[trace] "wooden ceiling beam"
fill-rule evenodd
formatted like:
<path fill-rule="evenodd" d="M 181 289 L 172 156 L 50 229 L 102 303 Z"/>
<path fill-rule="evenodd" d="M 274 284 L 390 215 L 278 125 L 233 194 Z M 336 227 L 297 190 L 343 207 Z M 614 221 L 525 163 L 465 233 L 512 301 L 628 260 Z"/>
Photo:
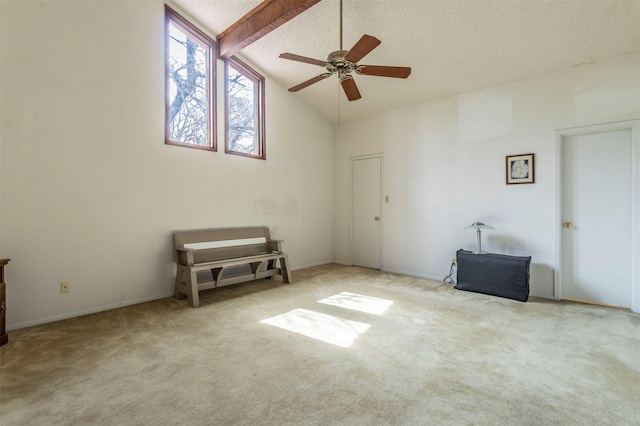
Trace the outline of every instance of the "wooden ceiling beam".
<path fill-rule="evenodd" d="M 265 0 L 228 28 L 221 33 L 217 38 L 219 46 L 219 52 L 221 57 L 226 58 L 231 57 L 242 49 L 280 26 L 310 8 L 322 0 Z"/>

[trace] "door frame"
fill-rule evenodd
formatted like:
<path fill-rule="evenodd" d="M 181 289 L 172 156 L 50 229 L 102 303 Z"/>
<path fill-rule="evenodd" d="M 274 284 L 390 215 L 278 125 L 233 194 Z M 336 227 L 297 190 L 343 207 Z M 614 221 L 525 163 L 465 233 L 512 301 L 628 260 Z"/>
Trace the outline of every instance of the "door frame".
<path fill-rule="evenodd" d="M 383 153 L 375 153 L 373 154 L 354 156 L 350 157 L 349 190 L 349 213 L 350 217 L 349 222 L 349 264 L 353 266 L 353 184 L 353 169 L 355 161 L 376 158 L 380 158 L 380 195 L 379 193 L 380 206 L 380 271 L 384 271 L 384 249 L 384 210 L 383 198 L 384 190 L 384 157 Z"/>
<path fill-rule="evenodd" d="M 563 218 L 562 202 L 563 196 L 563 144 L 566 137 L 580 135 L 620 130 L 631 130 L 632 169 L 631 176 L 632 197 L 631 204 L 631 218 L 637 218 L 640 213 L 640 119 L 631 120 L 556 130 L 556 168 L 555 172 L 556 178 L 556 211 L 555 215 L 556 245 L 554 288 L 554 299 L 558 300 L 562 299 L 562 264 L 563 246 L 562 242 L 563 230 L 562 222 Z M 631 220 L 631 227 L 632 240 L 631 245 L 631 310 L 640 314 L 640 225 L 637 220 Z"/>

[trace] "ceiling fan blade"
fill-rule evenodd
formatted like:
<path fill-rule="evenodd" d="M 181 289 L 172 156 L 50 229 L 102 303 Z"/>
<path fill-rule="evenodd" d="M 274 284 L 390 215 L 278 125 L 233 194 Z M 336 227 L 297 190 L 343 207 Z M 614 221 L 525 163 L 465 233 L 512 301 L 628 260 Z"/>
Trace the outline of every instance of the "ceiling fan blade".
<path fill-rule="evenodd" d="M 375 48 L 382 43 L 381 41 L 374 37 L 369 35 L 364 34 L 361 38 L 347 53 L 344 57 L 345 60 L 352 62 L 357 62 L 363 58 Z"/>
<path fill-rule="evenodd" d="M 360 99 L 361 95 L 353 78 L 347 78 L 343 80 L 342 79 L 341 84 L 343 89 L 349 101 L 354 101 Z"/>
<path fill-rule="evenodd" d="M 314 65 L 325 66 L 326 62 L 294 54 L 288 53 L 284 53 L 279 55 L 280 58 L 282 58 L 310 64 Z"/>
<path fill-rule="evenodd" d="M 399 78 L 407 78 L 411 73 L 411 67 L 382 66 L 366 65 L 362 65 L 358 67 L 358 73 L 365 75 Z"/>
<path fill-rule="evenodd" d="M 297 85 L 288 89 L 289 92 L 296 92 L 307 87 L 324 79 L 332 75 L 331 73 L 324 73 Z"/>

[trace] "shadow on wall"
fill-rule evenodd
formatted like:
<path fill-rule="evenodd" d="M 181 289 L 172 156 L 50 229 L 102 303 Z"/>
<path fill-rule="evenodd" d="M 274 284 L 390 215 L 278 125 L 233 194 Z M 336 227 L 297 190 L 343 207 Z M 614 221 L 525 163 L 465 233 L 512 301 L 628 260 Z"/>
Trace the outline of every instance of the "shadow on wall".
<path fill-rule="evenodd" d="M 530 277 L 532 296 L 541 297 L 555 299 L 554 282 L 554 271 L 553 267 L 545 264 L 535 263 L 535 258 L 532 257 L 532 261 L 530 269 Z M 497 253 L 516 256 L 531 256 L 530 250 L 525 240 L 515 237 L 500 235 L 486 233 L 487 234 L 487 247 L 492 247 Z M 481 237 L 485 237 L 485 232 Z"/>
<path fill-rule="evenodd" d="M 532 263 L 530 269 L 530 282 L 532 283 L 531 288 L 536 291 L 531 295 L 538 297 L 541 297 L 551 299 L 555 299 L 554 284 L 554 270 L 551 266 L 544 264 Z M 535 283 L 535 286 L 532 284 Z"/>
<path fill-rule="evenodd" d="M 487 237 L 488 246 L 497 248 L 497 253 L 511 255 L 517 255 L 528 256 L 528 248 L 525 240 L 519 238 L 497 234 L 493 234 L 488 232 L 482 235 L 483 238 Z"/>

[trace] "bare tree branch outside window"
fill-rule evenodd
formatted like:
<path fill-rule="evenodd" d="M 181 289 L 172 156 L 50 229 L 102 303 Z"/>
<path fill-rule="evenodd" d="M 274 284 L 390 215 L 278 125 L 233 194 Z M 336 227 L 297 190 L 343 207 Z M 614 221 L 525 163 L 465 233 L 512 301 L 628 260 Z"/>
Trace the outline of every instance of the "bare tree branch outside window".
<path fill-rule="evenodd" d="M 265 78 L 235 56 L 226 60 L 226 109 L 227 121 L 226 147 L 225 152 L 233 154 L 266 160 L 265 123 Z"/>
<path fill-rule="evenodd" d="M 207 97 L 208 53 L 207 48 L 172 24 L 171 23 L 169 35 L 170 39 L 169 52 L 169 74 L 171 78 L 170 86 L 169 131 L 170 140 L 198 145 L 208 146 L 208 101 Z"/>
<path fill-rule="evenodd" d="M 215 42 L 209 37 L 165 4 L 166 34 L 166 81 L 167 87 L 166 98 L 166 143 L 215 150 L 215 137 L 213 107 L 216 101 L 213 97 L 214 81 L 214 70 L 211 65 L 215 57 Z"/>
<path fill-rule="evenodd" d="M 228 130 L 228 145 L 229 149 L 236 152 L 257 155 L 256 130 L 257 113 L 256 84 L 230 65 L 228 68 L 228 121 L 229 125 Z"/>

